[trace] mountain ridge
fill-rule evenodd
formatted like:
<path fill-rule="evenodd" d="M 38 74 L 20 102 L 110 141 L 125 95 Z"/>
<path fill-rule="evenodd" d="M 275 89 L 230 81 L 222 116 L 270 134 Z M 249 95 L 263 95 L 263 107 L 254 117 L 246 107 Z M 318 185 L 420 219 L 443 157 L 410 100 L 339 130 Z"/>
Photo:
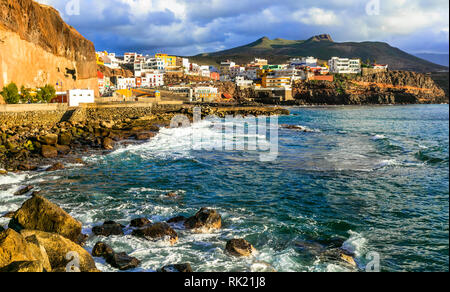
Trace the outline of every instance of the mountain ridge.
<path fill-rule="evenodd" d="M 267 58 L 271 63 L 283 63 L 291 57 L 310 56 L 314 56 L 321 60 L 327 60 L 334 56 L 352 58 L 359 58 L 364 62 L 368 59 L 384 64 L 389 64 L 390 68 L 394 70 L 399 70 L 425 72 L 448 71 L 448 67 L 438 65 L 410 54 L 392 46 L 385 42 L 376 42 L 372 41 L 358 42 L 335 42 L 329 34 L 320 34 L 312 37 L 306 40 L 289 40 L 278 38 L 272 40 L 267 37 L 263 37 L 249 44 L 217 52 L 205 53 L 190 57 L 194 62 L 205 63 L 211 63 L 211 65 L 216 65 L 225 60 L 229 59 L 241 64 L 249 63 L 255 57 Z"/>

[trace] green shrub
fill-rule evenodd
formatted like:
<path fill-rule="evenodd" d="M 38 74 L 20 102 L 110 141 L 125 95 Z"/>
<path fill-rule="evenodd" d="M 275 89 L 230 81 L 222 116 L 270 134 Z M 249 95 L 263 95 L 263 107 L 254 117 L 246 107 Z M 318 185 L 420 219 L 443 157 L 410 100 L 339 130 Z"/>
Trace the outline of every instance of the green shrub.
<path fill-rule="evenodd" d="M 22 85 L 20 92 L 20 99 L 21 103 L 31 103 L 33 98 L 31 94 L 31 89 L 27 88 L 26 88 L 23 86 Z"/>
<path fill-rule="evenodd" d="M 43 87 L 39 88 L 38 92 L 37 93 L 38 100 L 48 103 L 49 102 L 54 98 L 56 97 L 56 91 L 54 87 L 50 85 L 46 85 Z"/>
<path fill-rule="evenodd" d="M 3 86 L 3 90 L 0 93 L 3 97 L 4 99 L 7 104 L 15 104 L 19 103 L 20 99 L 20 97 L 17 85 L 15 83 L 11 83 L 4 87 Z"/>

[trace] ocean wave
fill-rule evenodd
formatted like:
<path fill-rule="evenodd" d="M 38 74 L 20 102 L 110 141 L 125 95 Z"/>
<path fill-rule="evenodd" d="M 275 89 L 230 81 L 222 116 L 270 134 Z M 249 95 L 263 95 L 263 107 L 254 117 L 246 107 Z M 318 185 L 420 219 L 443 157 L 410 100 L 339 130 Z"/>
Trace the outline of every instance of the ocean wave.
<path fill-rule="evenodd" d="M 386 140 L 387 138 L 386 136 L 382 135 L 375 135 L 371 137 L 371 140 L 377 141 L 380 140 Z"/>

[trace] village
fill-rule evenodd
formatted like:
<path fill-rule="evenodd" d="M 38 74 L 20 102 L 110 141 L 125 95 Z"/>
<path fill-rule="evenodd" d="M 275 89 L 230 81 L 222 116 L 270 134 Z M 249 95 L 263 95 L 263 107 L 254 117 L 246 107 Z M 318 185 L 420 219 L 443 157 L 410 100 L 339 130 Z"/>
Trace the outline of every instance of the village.
<path fill-rule="evenodd" d="M 96 52 L 97 65 L 106 67 L 112 70 L 127 68 L 133 72 L 133 76 L 107 76 L 99 71 L 98 76 L 99 91 L 103 101 L 138 100 L 145 98 L 152 98 L 159 100 L 165 96 L 172 96 L 172 99 L 179 99 L 188 102 L 201 102 L 208 103 L 220 101 L 226 102 L 234 99 L 228 92 L 222 92 L 218 83 L 232 82 L 240 90 L 251 89 L 255 98 L 261 97 L 269 97 L 279 102 L 295 100 L 292 94 L 292 87 L 295 82 L 315 80 L 333 82 L 336 74 L 355 75 L 361 74 L 366 70 L 373 72 L 388 71 L 388 65 L 371 64 L 368 60 L 365 64 L 359 59 L 354 59 L 334 57 L 327 61 L 322 61 L 314 57 L 291 58 L 286 64 L 270 64 L 268 60 L 260 58 L 256 58 L 248 64 L 238 64 L 231 60 L 222 61 L 219 66 L 198 65 L 186 58 L 164 54 L 156 54 L 152 56 L 135 53 L 125 53 L 123 57 L 119 57 L 114 53 Z"/>

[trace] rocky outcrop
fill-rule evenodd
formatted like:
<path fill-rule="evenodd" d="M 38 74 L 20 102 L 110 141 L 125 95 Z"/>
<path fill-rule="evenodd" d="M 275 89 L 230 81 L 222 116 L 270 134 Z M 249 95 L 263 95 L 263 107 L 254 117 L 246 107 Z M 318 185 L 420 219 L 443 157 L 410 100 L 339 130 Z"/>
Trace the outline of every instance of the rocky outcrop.
<path fill-rule="evenodd" d="M 221 215 L 215 210 L 206 208 L 203 208 L 193 216 L 189 218 L 184 222 L 184 226 L 188 229 L 196 230 L 194 231 L 198 232 L 208 232 L 215 229 L 221 229 L 222 225 Z"/>
<path fill-rule="evenodd" d="M 256 251 L 254 247 L 247 241 L 243 239 L 232 239 L 227 242 L 225 250 L 231 255 L 239 257 L 246 257 L 250 256 Z"/>
<path fill-rule="evenodd" d="M 92 232 L 96 235 L 99 236 L 103 236 L 107 237 L 115 235 L 124 235 L 123 230 L 124 226 L 120 224 L 113 221 L 107 221 L 101 226 L 96 226 L 92 228 Z"/>
<path fill-rule="evenodd" d="M 433 80 L 430 76 L 418 73 L 402 71 L 388 71 L 364 76 L 352 77 L 348 77 L 342 76 L 336 77 L 334 82 L 320 81 L 300 81 L 295 83 L 293 87 L 293 94 L 298 104 L 317 104 L 340 105 L 381 104 L 414 104 L 441 103 L 448 102 L 448 97 L 445 93 Z"/>
<path fill-rule="evenodd" d="M 9 229 L 0 233 L 0 268 L 7 270 L 5 271 L 14 270 L 19 270 L 27 269 L 38 272 L 44 271 L 44 270 L 49 272 L 52 270 L 46 250 L 43 248 L 34 236 L 24 236 L 11 229 Z M 23 264 L 23 262 L 33 262 L 33 264 Z"/>
<path fill-rule="evenodd" d="M 149 240 L 153 240 L 168 239 L 171 244 L 175 244 L 178 240 L 178 234 L 166 223 L 161 222 L 159 223 L 151 224 L 135 230 L 133 230 L 132 235 L 138 237 L 143 238 Z"/>
<path fill-rule="evenodd" d="M 27 87 L 34 88 L 48 84 L 54 85 L 59 84 L 57 90 L 65 90 L 75 88 L 90 88 L 98 92 L 97 67 L 96 63 L 95 50 L 93 43 L 86 39 L 73 28 L 65 23 L 60 16 L 57 10 L 49 6 L 37 3 L 31 0 L 0 0 L 0 72 L 0 88 L 10 82 L 15 82 L 19 87 L 23 85 Z"/>
<path fill-rule="evenodd" d="M 62 209 L 41 196 L 34 196 L 34 197 L 26 201 L 19 210 L 17 210 L 14 216 L 11 220 L 9 226 L 17 231 L 22 229 L 37 230 L 59 234 L 75 242 L 80 243 L 83 239 L 81 232 L 82 224 L 73 218 Z"/>
<path fill-rule="evenodd" d="M 138 267 L 141 262 L 136 258 L 130 256 L 123 252 L 117 254 L 111 247 L 106 244 L 102 242 L 98 242 L 93 249 L 92 255 L 96 257 L 103 257 L 106 261 L 109 264 L 113 267 L 118 269 L 122 271 L 133 269 Z"/>
<path fill-rule="evenodd" d="M 65 272 L 68 267 L 73 266 L 77 268 L 82 272 L 96 272 L 98 271 L 91 255 L 87 251 L 77 244 L 60 235 L 53 233 L 49 233 L 41 231 L 31 230 L 22 230 L 21 233 L 23 237 L 35 236 L 40 245 L 44 248 L 47 254 L 53 271 L 58 272 Z"/>
<path fill-rule="evenodd" d="M 137 218 L 130 221 L 130 227 L 139 228 L 144 227 L 146 225 L 151 224 L 150 220 L 149 220 L 146 218 Z"/>
<path fill-rule="evenodd" d="M 120 77 L 129 78 L 134 76 L 134 72 L 131 71 L 126 69 L 121 68 L 119 69 L 112 69 L 107 67 L 103 65 L 97 65 L 97 70 L 102 73 L 105 77 Z"/>

